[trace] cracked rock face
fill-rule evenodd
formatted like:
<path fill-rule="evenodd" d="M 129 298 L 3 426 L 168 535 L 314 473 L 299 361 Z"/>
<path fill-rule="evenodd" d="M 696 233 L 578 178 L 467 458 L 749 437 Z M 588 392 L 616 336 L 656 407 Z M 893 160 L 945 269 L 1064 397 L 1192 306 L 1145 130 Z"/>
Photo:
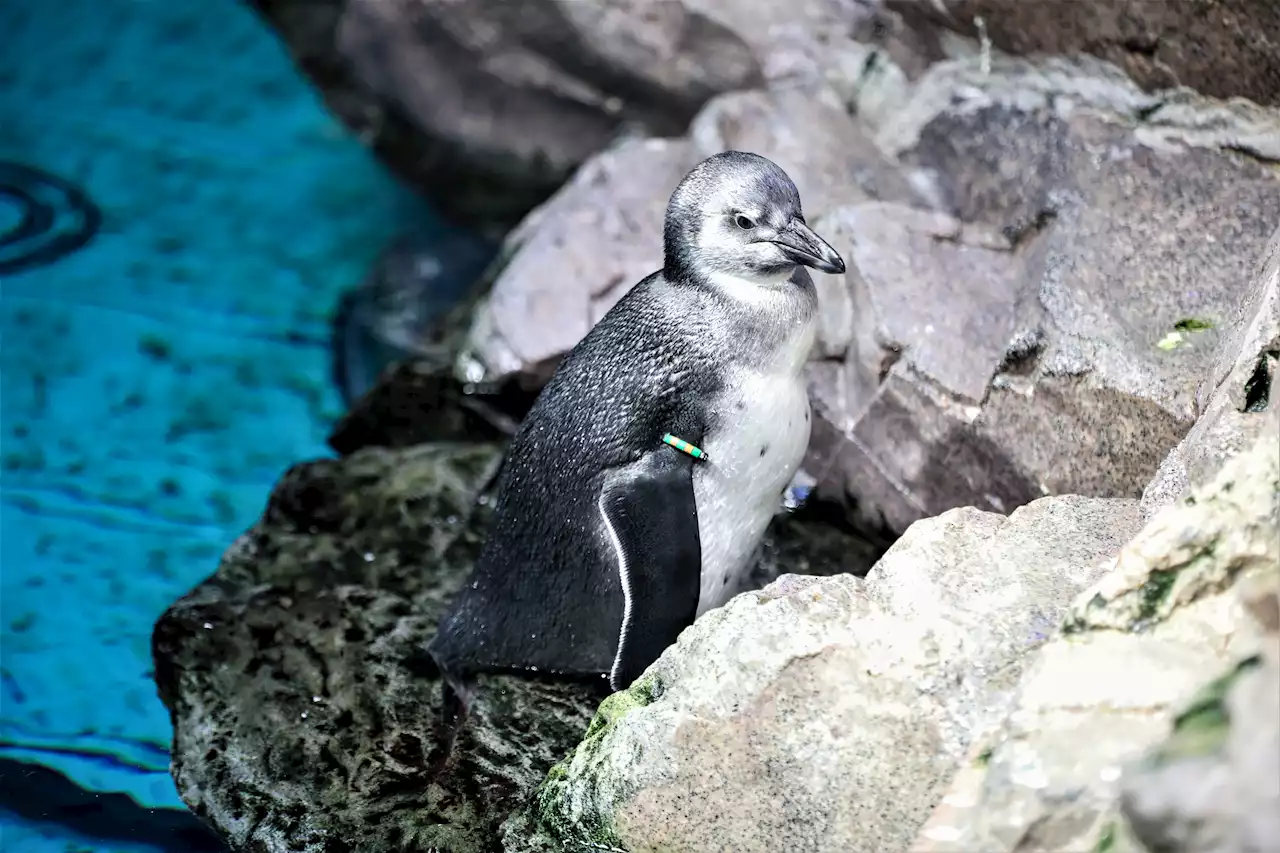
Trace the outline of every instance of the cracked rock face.
<path fill-rule="evenodd" d="M 1276 392 L 1277 361 L 1280 357 L 1280 230 L 1278 226 L 1260 260 L 1247 299 L 1241 303 L 1235 322 L 1229 327 L 1217 357 L 1197 391 L 1198 419 L 1188 435 L 1170 452 L 1143 493 L 1144 514 L 1150 516 L 1211 476 L 1228 456 L 1239 453 L 1252 443 L 1266 421 L 1259 414 L 1280 407 Z"/>
<path fill-rule="evenodd" d="M 1237 799 L 1231 809 L 1217 810 L 1275 754 L 1274 700 L 1255 679 L 1274 678 L 1265 667 L 1224 697 L 1221 683 L 1212 702 L 1226 701 L 1238 708 L 1227 736 L 1222 718 L 1201 706 L 1199 720 L 1187 722 L 1202 686 L 1261 653 L 1277 620 L 1273 593 L 1280 554 L 1280 413 L 1271 411 L 1251 448 L 1229 460 L 1212 480 L 1181 501 L 1160 511 L 1118 556 L 1114 570 L 1076 599 L 1066 617 L 1063 635 L 1046 644 L 1029 661 L 1010 714 L 974 740 L 967 760 L 912 848 L 917 853 L 1036 850 L 1266 850 L 1241 844 L 1250 834 L 1269 825 L 1275 795 L 1273 760 L 1260 787 Z M 1172 723 L 1173 740 L 1142 763 L 1134 764 L 1166 736 Z M 1255 762 L 1242 753 L 1247 743 L 1265 751 Z M 1172 846 L 1134 847 L 1134 833 L 1143 840 Z M 1198 846 L 1190 841 L 1211 838 L 1225 846 Z M 1207 775 L 1210 766 L 1226 767 L 1217 778 Z"/>
<path fill-rule="evenodd" d="M 1185 115 L 1144 133 L 1115 110 L 1157 109 L 1125 80 L 1094 75 L 1088 65 L 1056 63 L 1050 75 L 1025 62 L 997 63 L 988 75 L 974 74 L 974 62 L 937 65 L 918 82 L 915 99 L 876 133 L 908 162 L 932 171 L 947 215 L 892 205 L 858 205 L 833 211 L 816 226 L 851 261 L 841 287 L 828 282 L 819 361 L 813 366 L 814 434 L 806 466 L 826 494 L 848 494 L 866 521 L 900 530 L 915 520 L 961 504 L 1005 511 L 1041 493 L 1138 496 L 1164 456 L 1190 429 L 1197 415 L 1196 389 L 1207 375 L 1242 302 L 1256 301 L 1265 286 L 1250 273 L 1280 215 L 1280 174 L 1259 159 L 1224 150 L 1232 136 L 1221 128 L 1203 135 Z M 1280 118 L 1247 110 L 1233 119 L 1248 138 L 1269 120 L 1280 134 Z"/>
<path fill-rule="evenodd" d="M 786 575 L 762 591 L 742 595 L 699 619 L 629 690 L 606 699 L 578 749 L 549 773 L 531 809 L 512 819 L 505 831 L 507 853 L 597 846 L 634 852 L 664 850 L 813 851 L 883 851 L 903 849 L 925 817 L 974 731 L 998 718 L 1012 695 L 1025 653 L 1045 642 L 1074 594 L 1099 576 L 1138 524 L 1137 501 L 1065 497 L 1041 499 L 1008 516 L 961 508 L 912 526 L 863 580 L 846 575 L 820 579 Z"/>

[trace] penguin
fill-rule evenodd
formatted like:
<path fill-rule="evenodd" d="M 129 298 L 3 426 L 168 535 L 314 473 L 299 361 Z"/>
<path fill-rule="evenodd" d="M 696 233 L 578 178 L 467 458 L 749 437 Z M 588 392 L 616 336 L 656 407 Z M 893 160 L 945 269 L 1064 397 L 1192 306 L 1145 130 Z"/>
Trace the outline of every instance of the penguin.
<path fill-rule="evenodd" d="M 664 216 L 664 266 L 635 285 L 564 358 L 518 428 L 497 481 L 494 524 L 468 581 L 451 602 L 428 649 L 456 695 L 465 697 L 466 678 L 477 672 L 515 670 L 588 678 L 606 677 L 612 690 L 626 689 L 697 616 L 732 597 L 804 455 L 810 435 L 810 407 L 803 370 L 815 340 L 818 303 L 809 268 L 836 275 L 846 270 L 840 254 L 806 224 L 796 186 L 782 168 L 760 155 L 728 150 L 700 162 L 675 188 Z"/>

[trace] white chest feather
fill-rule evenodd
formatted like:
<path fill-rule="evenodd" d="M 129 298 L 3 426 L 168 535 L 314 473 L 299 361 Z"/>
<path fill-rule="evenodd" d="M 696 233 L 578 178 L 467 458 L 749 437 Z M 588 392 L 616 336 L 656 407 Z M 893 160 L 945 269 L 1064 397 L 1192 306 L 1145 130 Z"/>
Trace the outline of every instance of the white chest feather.
<path fill-rule="evenodd" d="M 764 371 L 737 368 L 728 374 L 726 391 L 713 403 L 719 427 L 703 441 L 710 463 L 695 468 L 694 483 L 702 556 L 699 614 L 724 603 L 738 588 L 742 575 L 748 571 L 756 548 L 805 454 L 810 434 L 810 405 L 801 370 L 813 337 L 806 328 L 794 344 L 795 353 L 788 353 Z"/>

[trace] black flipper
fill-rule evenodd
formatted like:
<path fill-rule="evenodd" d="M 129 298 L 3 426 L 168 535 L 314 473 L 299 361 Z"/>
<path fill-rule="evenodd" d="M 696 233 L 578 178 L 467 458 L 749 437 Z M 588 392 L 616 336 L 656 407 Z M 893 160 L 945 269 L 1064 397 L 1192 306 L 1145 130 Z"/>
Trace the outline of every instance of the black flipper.
<path fill-rule="evenodd" d="M 615 660 L 609 677 L 613 690 L 625 689 L 695 620 L 700 590 L 701 550 L 691 468 L 701 462 L 664 444 L 634 464 L 617 471 L 606 482 L 598 502 L 618 556 L 625 598 L 624 615 Z"/>

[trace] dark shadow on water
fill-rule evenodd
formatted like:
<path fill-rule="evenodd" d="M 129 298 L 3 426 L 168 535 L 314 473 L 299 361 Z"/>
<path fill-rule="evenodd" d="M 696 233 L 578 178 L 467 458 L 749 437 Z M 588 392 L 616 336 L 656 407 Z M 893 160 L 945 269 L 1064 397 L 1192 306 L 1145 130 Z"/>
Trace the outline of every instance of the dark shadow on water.
<path fill-rule="evenodd" d="M 88 837 L 108 842 L 127 842 L 147 845 L 174 853 L 227 853 L 228 848 L 202 823 L 191 813 L 173 809 L 146 809 L 124 794 L 95 792 L 83 789 L 58 771 L 40 765 L 0 758 L 0 814 L 7 812 L 34 823 L 63 827 Z"/>

